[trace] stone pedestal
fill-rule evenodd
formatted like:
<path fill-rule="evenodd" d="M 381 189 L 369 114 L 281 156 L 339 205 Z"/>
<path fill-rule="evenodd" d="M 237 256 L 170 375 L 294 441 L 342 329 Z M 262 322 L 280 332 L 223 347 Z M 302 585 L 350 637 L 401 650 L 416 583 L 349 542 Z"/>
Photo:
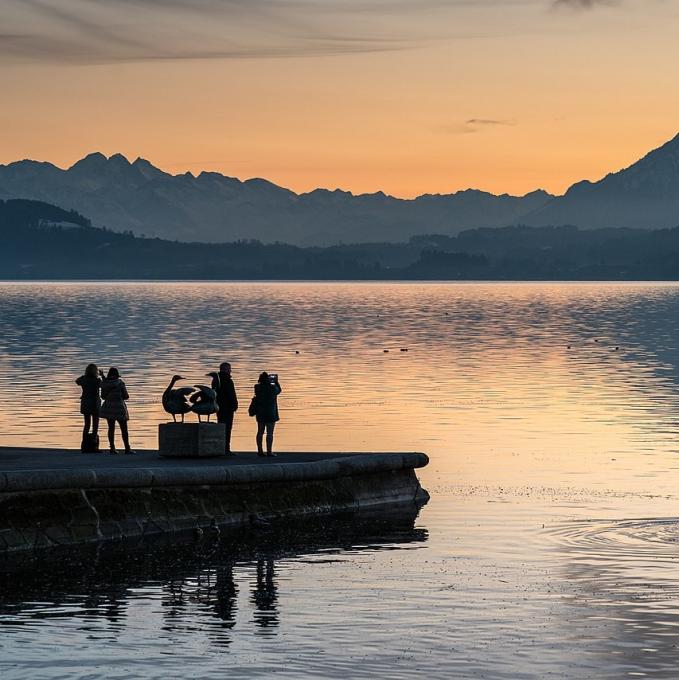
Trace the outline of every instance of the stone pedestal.
<path fill-rule="evenodd" d="M 159 454 L 164 457 L 174 457 L 191 458 L 224 456 L 226 442 L 225 425 L 218 423 L 164 423 L 159 425 Z"/>

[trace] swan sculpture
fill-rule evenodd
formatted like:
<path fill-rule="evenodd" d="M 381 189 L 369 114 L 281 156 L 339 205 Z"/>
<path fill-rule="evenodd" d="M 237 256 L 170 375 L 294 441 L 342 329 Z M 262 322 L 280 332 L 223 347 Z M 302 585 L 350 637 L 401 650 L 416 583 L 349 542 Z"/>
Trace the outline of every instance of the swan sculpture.
<path fill-rule="evenodd" d="M 207 422 L 210 422 L 210 415 L 218 413 L 219 408 L 217 402 L 217 392 L 211 387 L 203 385 L 194 385 L 197 390 L 190 398 L 191 404 L 191 410 L 198 415 L 198 421 L 201 422 L 201 415 L 207 416 Z M 218 379 L 218 373 L 209 373 L 207 375 Z"/>
<path fill-rule="evenodd" d="M 184 378 L 180 375 L 174 375 L 162 396 L 162 404 L 165 411 L 172 415 L 174 422 L 177 422 L 176 416 L 181 414 L 181 422 L 184 422 L 184 418 L 185 414 L 190 412 L 192 408 L 186 398 L 195 392 L 194 387 L 187 387 L 173 388 L 176 382 Z"/>

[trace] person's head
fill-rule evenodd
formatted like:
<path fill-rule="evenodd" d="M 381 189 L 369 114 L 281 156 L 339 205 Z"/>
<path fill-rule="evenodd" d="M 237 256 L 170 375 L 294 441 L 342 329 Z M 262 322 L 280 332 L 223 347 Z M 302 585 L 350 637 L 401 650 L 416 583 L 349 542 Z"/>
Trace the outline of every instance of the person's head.
<path fill-rule="evenodd" d="M 231 373 L 231 364 L 228 362 L 222 362 L 219 367 L 219 372 L 225 374 L 230 375 Z"/>
<path fill-rule="evenodd" d="M 107 379 L 118 379 L 120 376 L 119 370 L 115 367 L 111 367 L 108 372 L 107 377 Z"/>
<path fill-rule="evenodd" d="M 259 383 L 268 385 L 270 382 L 269 376 L 267 372 L 262 372 L 259 377 L 258 380 Z"/>
<path fill-rule="evenodd" d="M 91 363 L 89 364 L 88 364 L 85 370 L 85 375 L 89 377 L 97 377 L 98 375 L 98 368 L 96 364 Z"/>

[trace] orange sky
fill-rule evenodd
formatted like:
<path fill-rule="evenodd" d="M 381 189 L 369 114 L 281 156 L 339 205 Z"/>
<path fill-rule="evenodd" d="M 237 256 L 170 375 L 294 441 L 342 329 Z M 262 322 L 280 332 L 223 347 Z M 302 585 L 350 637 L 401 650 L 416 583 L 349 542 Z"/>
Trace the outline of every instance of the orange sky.
<path fill-rule="evenodd" d="M 106 3 L 75 0 L 8 0 L 1 7 L 0 66 L 0 163 L 28 157 L 66 166 L 93 150 L 144 157 L 170 172 L 213 170 L 242 178 L 261 176 L 301 192 L 319 186 L 365 192 L 380 190 L 403 197 L 475 187 L 498 192 L 522 193 L 540 187 L 559 193 L 575 180 L 596 178 L 630 163 L 679 132 L 679 95 L 674 68 L 679 59 L 679 6 L 660 0 L 622 0 L 584 9 L 549 0 L 265 0 L 110 0 Z"/>

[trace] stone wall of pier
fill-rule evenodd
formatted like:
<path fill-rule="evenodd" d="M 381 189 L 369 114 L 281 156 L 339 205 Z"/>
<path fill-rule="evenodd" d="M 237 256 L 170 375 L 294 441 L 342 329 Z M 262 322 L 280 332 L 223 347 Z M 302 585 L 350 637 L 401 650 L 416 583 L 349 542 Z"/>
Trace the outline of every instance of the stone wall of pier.
<path fill-rule="evenodd" d="M 288 516 L 316 515 L 403 504 L 425 502 L 428 496 L 419 483 L 414 470 L 428 463 L 425 454 L 374 454 L 302 463 L 146 469 L 129 469 L 22 471 L 0 473 L 0 552 L 25 550 L 203 528 L 212 525 L 232 525 Z"/>

